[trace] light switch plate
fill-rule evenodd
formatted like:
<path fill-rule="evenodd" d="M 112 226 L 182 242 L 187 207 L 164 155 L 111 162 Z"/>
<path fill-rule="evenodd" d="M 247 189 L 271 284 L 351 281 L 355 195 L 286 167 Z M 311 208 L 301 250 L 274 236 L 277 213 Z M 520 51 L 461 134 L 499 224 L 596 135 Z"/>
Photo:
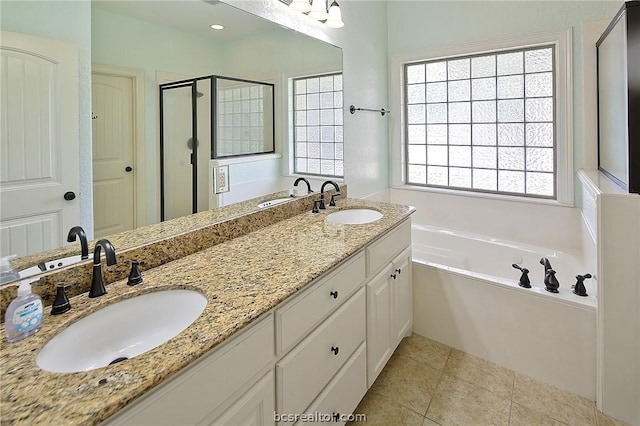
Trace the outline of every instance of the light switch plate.
<path fill-rule="evenodd" d="M 229 179 L 229 170 L 228 166 L 221 166 L 213 168 L 214 193 L 218 194 L 226 192 L 229 192 L 230 188 Z"/>

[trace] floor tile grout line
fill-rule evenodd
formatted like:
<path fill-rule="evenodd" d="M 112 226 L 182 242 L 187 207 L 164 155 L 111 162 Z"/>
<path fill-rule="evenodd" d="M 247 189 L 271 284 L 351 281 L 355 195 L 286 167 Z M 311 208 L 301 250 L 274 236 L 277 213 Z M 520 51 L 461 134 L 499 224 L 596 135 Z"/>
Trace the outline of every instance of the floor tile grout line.
<path fill-rule="evenodd" d="M 438 369 L 440 372 L 439 376 L 438 381 L 434 389 L 433 394 L 430 399 L 424 414 L 424 417 L 427 418 L 427 414 L 431 405 L 431 404 L 437 393 L 439 387 L 444 375 L 444 369 L 447 363 L 452 351 L 453 350 L 449 349 L 449 353 L 447 354 L 447 358 L 442 369 Z M 433 421 L 435 420 L 433 420 L 429 418 L 429 420 Z"/>

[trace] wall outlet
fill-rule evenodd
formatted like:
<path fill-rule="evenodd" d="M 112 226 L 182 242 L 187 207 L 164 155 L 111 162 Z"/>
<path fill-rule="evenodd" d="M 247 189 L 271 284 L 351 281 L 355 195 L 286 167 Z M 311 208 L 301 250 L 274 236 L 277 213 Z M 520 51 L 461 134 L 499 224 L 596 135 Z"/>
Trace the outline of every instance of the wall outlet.
<path fill-rule="evenodd" d="M 229 179 L 229 166 L 222 166 L 213 168 L 214 193 L 214 194 L 218 194 L 226 192 L 229 192 L 230 188 Z"/>

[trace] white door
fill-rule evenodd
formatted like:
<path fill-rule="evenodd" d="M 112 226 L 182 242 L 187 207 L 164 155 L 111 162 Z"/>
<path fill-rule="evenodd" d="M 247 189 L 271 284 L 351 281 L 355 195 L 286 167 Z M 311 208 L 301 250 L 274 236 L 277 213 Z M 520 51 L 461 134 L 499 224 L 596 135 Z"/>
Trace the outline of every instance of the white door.
<path fill-rule="evenodd" d="M 97 238 L 135 228 L 134 215 L 134 178 L 136 171 L 134 167 L 134 141 L 133 112 L 134 94 L 132 78 L 93 72 L 92 77 L 92 101 L 93 167 L 94 223 L 94 237 Z"/>
<path fill-rule="evenodd" d="M 27 255 L 59 247 L 65 243 L 67 230 L 79 224 L 79 161 L 78 53 L 75 45 L 60 41 L 10 32 L 2 31 L 0 45 L 0 89 L 1 93 L 0 118 L 0 247 L 2 256 L 10 254 Z"/>

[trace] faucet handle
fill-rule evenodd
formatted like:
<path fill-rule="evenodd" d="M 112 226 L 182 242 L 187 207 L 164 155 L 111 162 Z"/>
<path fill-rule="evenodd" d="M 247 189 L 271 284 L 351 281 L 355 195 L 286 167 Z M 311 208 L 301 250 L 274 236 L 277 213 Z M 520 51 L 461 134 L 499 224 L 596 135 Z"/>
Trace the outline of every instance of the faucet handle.
<path fill-rule="evenodd" d="M 592 278 L 592 275 L 587 273 L 588 274 L 582 275 L 576 275 L 576 279 L 577 281 L 576 283 L 573 287 L 573 293 L 579 296 L 585 297 L 588 296 L 587 291 L 586 293 L 586 288 L 584 285 L 584 280 L 587 279 Z"/>
<path fill-rule="evenodd" d="M 313 209 L 312 208 L 312 213 L 319 213 L 319 207 L 318 207 L 321 200 L 314 200 Z"/>
<path fill-rule="evenodd" d="M 531 288 L 530 280 L 528 276 L 529 270 L 526 268 L 521 267 L 518 265 L 514 263 L 512 267 L 521 271 L 522 273 L 518 283 L 518 285 L 524 288 Z"/>
<path fill-rule="evenodd" d="M 342 194 L 339 193 L 331 195 L 331 197 L 330 201 L 329 206 L 336 206 L 335 199 L 341 195 Z"/>
<path fill-rule="evenodd" d="M 67 293 L 71 286 L 62 284 L 57 286 L 56 297 L 52 305 L 51 315 L 58 315 L 66 312 L 70 310 L 71 306 L 68 298 Z"/>
<path fill-rule="evenodd" d="M 128 278 L 127 285 L 131 286 L 143 283 L 142 275 L 138 267 L 144 265 L 144 261 L 132 261 L 131 270 Z"/>

